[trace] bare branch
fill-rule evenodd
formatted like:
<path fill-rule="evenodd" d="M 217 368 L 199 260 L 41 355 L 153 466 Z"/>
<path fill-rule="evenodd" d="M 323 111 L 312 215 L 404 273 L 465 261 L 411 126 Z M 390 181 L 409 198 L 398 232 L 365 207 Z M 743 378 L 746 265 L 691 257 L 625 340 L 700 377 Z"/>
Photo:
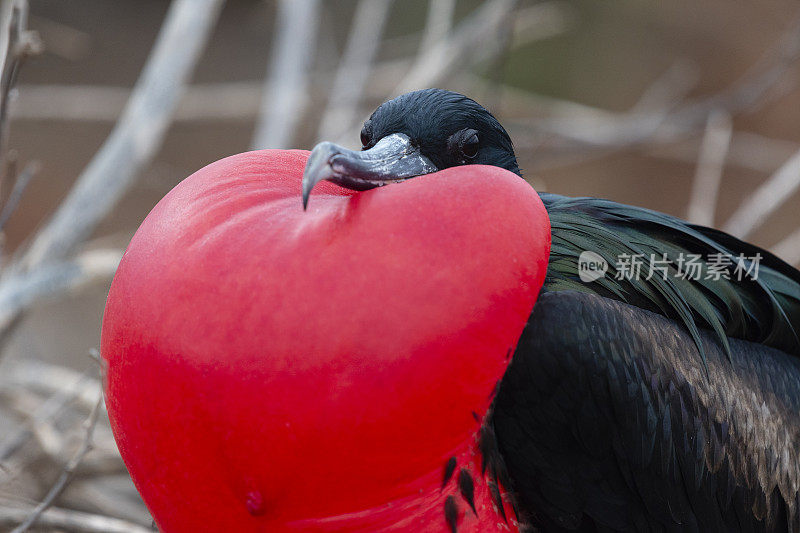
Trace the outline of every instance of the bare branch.
<path fill-rule="evenodd" d="M 397 95 L 413 90 L 437 85 L 458 65 L 467 57 L 473 62 L 492 55 L 497 51 L 499 45 L 494 38 L 498 29 L 510 14 L 515 4 L 515 0 L 490 0 L 483 3 L 455 28 L 447 38 L 440 40 L 429 49 L 421 51 L 410 71 L 396 87 L 393 93 Z M 481 47 L 474 46 L 478 42 L 482 43 Z"/>
<path fill-rule="evenodd" d="M 153 533 L 153 530 L 126 520 L 100 515 L 57 508 L 50 508 L 42 513 L 37 522 L 39 526 L 60 530 L 85 533 Z M 0 508 L 0 524 L 11 524 L 23 522 L 30 515 L 30 511 L 26 509 L 6 508 Z"/>
<path fill-rule="evenodd" d="M 23 533 L 36 523 L 41 516 L 55 501 L 67 485 L 86 454 L 91 450 L 93 445 L 92 438 L 102 403 L 103 399 L 102 391 L 100 392 L 95 405 L 87 420 L 85 422 L 85 434 L 82 444 L 64 468 L 60 476 L 42 501 L 20 525 L 11 532 L 14 533 Z"/>
<path fill-rule="evenodd" d="M 19 88 L 20 96 L 12 111 L 13 118 L 20 120 L 56 120 L 86 122 L 113 122 L 117 119 L 131 93 L 128 88 L 120 87 L 89 85 L 24 85 Z M 251 119 L 257 115 L 263 86 L 260 82 L 245 81 L 195 85 L 187 87 L 173 115 L 173 121 Z"/>
<path fill-rule="evenodd" d="M 695 122 L 717 109 L 726 109 L 732 116 L 745 111 L 750 111 L 771 101 L 770 95 L 786 78 L 787 72 L 795 66 L 800 56 L 800 16 L 798 16 L 783 34 L 741 78 L 727 89 L 710 98 L 702 99 L 692 106 L 687 106 L 682 113 L 686 122 Z"/>
<path fill-rule="evenodd" d="M 358 114 L 358 104 L 362 97 L 374 57 L 378 51 L 385 22 L 392 4 L 392 0 L 361 0 L 356 9 L 356 17 L 352 25 L 348 41 L 331 89 L 329 99 L 318 128 L 317 139 L 338 141 L 343 133 L 348 133 Z"/>
<path fill-rule="evenodd" d="M 786 237 L 772 248 L 772 252 L 790 264 L 800 267 L 800 228 Z"/>
<path fill-rule="evenodd" d="M 26 426 L 9 435 L 0 443 L 0 461 L 4 461 L 14 453 L 28 439 L 32 432 L 33 427 L 53 418 L 75 397 L 76 391 L 84 381 L 90 379 L 85 373 L 75 382 L 59 390 L 51 397 L 44 402 L 30 417 L 26 423 Z"/>
<path fill-rule="evenodd" d="M 37 34 L 31 31 L 27 30 L 28 4 L 27 0 L 6 0 L 0 7 L 0 170 L 5 168 L 5 157 L 9 123 L 9 105 L 12 95 L 12 91 L 21 65 L 28 56 L 40 52 L 42 47 Z"/>
<path fill-rule="evenodd" d="M 800 149 L 800 145 L 791 141 L 767 137 L 756 133 L 741 131 L 732 132 L 732 136 L 727 159 L 727 165 L 755 171 L 761 173 L 771 174 L 785 162 L 793 154 Z M 648 155 L 692 163 L 696 163 L 699 156 L 699 148 L 696 138 L 690 137 L 675 143 L 654 146 L 647 150 Z"/>
<path fill-rule="evenodd" d="M 3 375 L 0 379 L 0 387 L 16 386 L 42 393 L 48 396 L 57 394 L 67 387 L 71 390 L 70 400 L 80 404 L 87 412 L 93 407 L 100 385 L 99 381 L 88 379 L 85 374 L 64 366 L 47 363 L 43 361 L 23 359 L 5 362 Z"/>
<path fill-rule="evenodd" d="M 89 85 L 24 85 L 19 88 L 20 97 L 11 110 L 13 118 L 19 120 L 53 120 L 87 122 L 112 122 L 117 119 L 130 94 L 130 89 L 121 87 Z M 263 82 L 238 81 L 193 85 L 187 88 L 173 116 L 174 121 L 239 120 L 249 120 L 259 115 L 259 106 L 263 92 Z M 373 82 L 365 87 L 365 94 L 371 98 L 381 98 L 392 87 L 386 79 L 394 79 L 407 69 L 410 62 L 404 59 L 383 62 L 374 66 Z M 333 80 L 331 75 L 320 73 L 312 78 L 314 85 L 326 86 Z"/>
<path fill-rule="evenodd" d="M 20 193 L 26 187 L 32 173 L 24 174 L 17 180 L 16 172 L 17 166 L 16 158 L 7 148 L 10 122 L 10 105 L 15 94 L 14 87 L 21 66 L 29 56 L 41 52 L 42 46 L 37 33 L 27 30 L 28 0 L 8 0 L 0 4 L 0 202 L 8 193 L 6 189 L 13 183 L 14 191 Z M 13 210 L 19 198 L 12 195 L 13 202 L 11 206 L 6 205 L 0 215 L 0 230 Z"/>
<path fill-rule="evenodd" d="M 22 260 L 23 266 L 30 268 L 46 261 L 63 258 L 91 233 L 97 224 L 109 211 L 132 183 L 142 167 L 150 161 L 161 143 L 180 95 L 205 45 L 222 4 L 223 0 L 174 0 L 153 49 L 124 112 L 108 139 L 80 177 L 68 196 L 48 223 L 37 235 Z"/>
<path fill-rule="evenodd" d="M 679 59 L 674 62 L 663 74 L 656 78 L 640 96 L 637 102 L 631 108 L 629 112 L 634 113 L 649 112 L 670 109 L 679 103 L 696 86 L 700 76 L 698 67 L 689 61 Z"/>
<path fill-rule="evenodd" d="M 511 45 L 512 49 L 561 34 L 569 30 L 576 19 L 575 9 L 569 2 L 562 0 L 536 2 L 532 5 L 521 7 L 514 12 L 513 23 L 513 32 Z"/>
<path fill-rule="evenodd" d="M 319 16 L 319 0 L 279 0 L 278 5 L 278 15 L 276 21 L 277 34 L 262 95 L 261 111 L 251 145 L 252 149 L 271 148 L 286 148 L 290 142 L 305 103 L 308 85 L 308 69 L 315 45 L 316 32 Z"/>
<path fill-rule="evenodd" d="M 732 119 L 724 110 L 710 115 L 701 147 L 694 183 L 687 210 L 687 218 L 690 222 L 710 226 L 714 222 L 720 185 L 727 155 L 732 137 Z"/>
<path fill-rule="evenodd" d="M 62 506 L 70 506 L 71 502 L 78 508 L 85 507 L 87 503 L 91 502 L 92 510 L 109 516 L 146 524 L 146 517 L 150 516 L 146 507 L 140 499 L 121 461 L 117 470 L 130 482 L 130 493 L 120 490 L 110 490 L 108 479 L 123 477 L 118 474 L 111 476 L 98 475 L 88 470 L 91 467 L 88 460 L 96 458 L 99 449 L 95 448 L 90 456 L 85 459 L 80 468 L 80 475 L 71 482 L 60 498 Z"/>
<path fill-rule="evenodd" d="M 30 18 L 40 35 L 48 54 L 53 54 L 69 61 L 78 61 L 84 58 L 90 51 L 92 39 L 89 34 L 65 23 L 31 13 Z"/>
<path fill-rule="evenodd" d="M 40 165 L 36 162 L 32 162 L 27 164 L 21 173 L 17 176 L 12 189 L 7 200 L 0 211 L 0 231 L 4 228 L 8 220 L 15 211 L 20 201 L 32 178 L 39 170 Z"/>
<path fill-rule="evenodd" d="M 436 45 L 439 41 L 447 37 L 450 33 L 456 4 L 456 0 L 430 0 L 426 22 L 421 40 L 419 42 L 418 50 L 422 53 Z"/>
<path fill-rule="evenodd" d="M 785 203 L 800 187 L 800 151 L 798 151 L 776 172 L 768 179 L 751 195 L 741 204 L 723 227 L 723 230 L 740 238 L 745 238 L 761 225 L 765 220 Z"/>
<path fill-rule="evenodd" d="M 38 120 L 95 121 L 114 122 L 118 120 L 131 96 L 131 89 L 126 87 L 75 85 L 20 85 L 19 96 L 11 110 L 12 117 L 16 120 Z"/>
<path fill-rule="evenodd" d="M 671 142 L 684 137 L 705 124 L 710 114 L 716 110 L 722 110 L 733 116 L 770 102 L 778 94 L 777 87 L 788 79 L 787 75 L 800 57 L 800 20 L 799 18 L 775 45 L 764 53 L 763 57 L 742 77 L 725 89 L 713 95 L 687 102 L 673 110 L 668 106 L 657 109 L 646 110 L 637 105 L 627 113 L 615 113 L 583 105 L 535 96 L 539 108 L 547 113 L 547 117 L 539 119 L 526 127 L 550 134 L 555 134 L 566 140 L 579 144 L 579 148 L 592 147 L 615 149 L 655 142 Z"/>
<path fill-rule="evenodd" d="M 5 277 L 0 285 L 0 332 L 9 326 L 17 314 L 38 299 L 71 289 L 75 289 L 97 279 L 106 279 L 113 275 L 122 255 L 120 250 L 101 249 L 85 252 L 72 259 L 45 264 L 25 272 L 17 272 Z"/>

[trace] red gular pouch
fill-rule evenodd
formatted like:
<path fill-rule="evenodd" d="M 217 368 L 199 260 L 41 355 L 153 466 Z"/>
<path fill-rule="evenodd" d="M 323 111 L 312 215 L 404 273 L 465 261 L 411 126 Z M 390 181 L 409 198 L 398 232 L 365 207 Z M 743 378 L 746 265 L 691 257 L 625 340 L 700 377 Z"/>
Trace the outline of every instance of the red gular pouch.
<path fill-rule="evenodd" d="M 307 212 L 300 203 L 301 177 L 308 152 L 272 150 L 240 154 L 209 165 L 183 181 L 156 206 L 139 228 L 125 253 L 109 293 L 102 330 L 102 352 L 108 366 L 106 388 L 108 410 L 121 455 L 159 528 L 164 532 L 232 531 L 491 531 L 517 528 L 504 487 L 495 487 L 483 471 L 479 434 L 495 391 L 543 284 L 549 254 L 550 230 L 547 214 L 535 191 L 518 176 L 498 168 L 478 165 L 453 168 L 358 194 L 324 182 L 315 189 Z"/>

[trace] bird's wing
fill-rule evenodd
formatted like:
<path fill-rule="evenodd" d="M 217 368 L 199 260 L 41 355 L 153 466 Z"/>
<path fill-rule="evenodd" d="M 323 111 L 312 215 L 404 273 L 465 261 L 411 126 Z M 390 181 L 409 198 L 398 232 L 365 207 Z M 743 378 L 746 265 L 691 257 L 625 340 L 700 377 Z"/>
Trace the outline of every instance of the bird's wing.
<path fill-rule="evenodd" d="M 696 354 L 695 340 L 678 321 L 612 299 L 576 291 L 545 292 L 538 301 L 497 394 L 490 426 L 524 515 L 547 532 L 565 529 L 633 531 L 800 531 L 800 359 L 756 343 L 729 338 L 729 355 L 714 341 L 714 334 L 700 329 L 699 336 L 706 346 L 706 366 Z"/>
<path fill-rule="evenodd" d="M 768 252 L 718 231 L 686 223 L 674 217 L 649 210 L 594 198 L 570 198 L 549 194 L 540 194 L 551 220 L 553 241 L 547 279 L 544 286 L 545 291 L 576 290 L 600 295 L 658 313 L 683 323 L 703 356 L 707 347 L 700 342 L 700 328 L 708 328 L 716 334 L 712 338 L 727 350 L 727 336 L 761 343 L 800 356 L 800 272 Z M 587 284 L 579 279 L 578 258 L 583 251 L 592 251 L 603 257 L 610 267 L 606 275 Z M 641 269 L 638 273 L 632 268 L 638 260 Z"/>

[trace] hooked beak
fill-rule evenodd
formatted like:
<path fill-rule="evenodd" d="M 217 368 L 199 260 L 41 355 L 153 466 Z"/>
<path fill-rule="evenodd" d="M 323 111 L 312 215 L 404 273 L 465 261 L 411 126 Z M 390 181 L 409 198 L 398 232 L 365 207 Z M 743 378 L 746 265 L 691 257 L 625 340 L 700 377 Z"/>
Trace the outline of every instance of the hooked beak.
<path fill-rule="evenodd" d="M 314 186 L 321 181 L 326 180 L 352 190 L 362 191 L 436 171 L 439 169 L 415 147 L 411 143 L 408 135 L 396 133 L 382 138 L 374 147 L 363 151 L 352 151 L 329 142 L 322 142 L 313 149 L 305 167 L 302 180 L 302 197 L 304 210 L 307 205 L 310 193 Z"/>

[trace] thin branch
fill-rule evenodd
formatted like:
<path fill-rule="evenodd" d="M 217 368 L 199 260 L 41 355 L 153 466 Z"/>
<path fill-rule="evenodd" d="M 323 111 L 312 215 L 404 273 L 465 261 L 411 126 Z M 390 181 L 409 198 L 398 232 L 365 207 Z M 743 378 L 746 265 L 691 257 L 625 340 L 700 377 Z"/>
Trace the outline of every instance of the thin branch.
<path fill-rule="evenodd" d="M 751 195 L 741 204 L 723 227 L 723 230 L 740 238 L 745 238 L 761 225 L 765 220 L 785 203 L 800 187 L 800 149 L 776 172 L 769 178 Z"/>
<path fill-rule="evenodd" d="M 785 162 L 793 154 L 800 149 L 798 143 L 786 140 L 772 138 L 751 132 L 737 131 L 732 134 L 726 165 L 754 171 L 763 174 L 771 174 Z M 696 138 L 691 137 L 675 143 L 654 146 L 645 153 L 654 157 L 693 163 L 698 162 L 699 148 Z"/>
<path fill-rule="evenodd" d="M 571 29 L 577 18 L 576 10 L 568 1 L 562 0 L 539 1 L 532 5 L 524 6 L 514 11 L 513 24 L 513 32 L 511 42 L 511 50 L 538 41 L 562 34 Z"/>
<path fill-rule="evenodd" d="M 74 479 L 62 496 L 62 505 L 67 506 L 71 501 L 77 506 L 85 506 L 87 502 L 91 502 L 93 510 L 109 516 L 137 522 L 145 523 L 143 518 L 149 515 L 147 510 L 141 500 L 128 497 L 126 493 L 110 489 L 104 481 L 103 476 L 93 475 L 87 471 L 88 467 L 88 457 L 82 464 L 80 478 Z M 122 469 L 116 469 L 128 475 L 123 464 L 119 461 Z M 97 454 L 96 448 L 90 457 L 94 458 Z"/>
<path fill-rule="evenodd" d="M 767 49 L 760 59 L 733 85 L 710 98 L 701 99 L 693 105 L 682 109 L 683 119 L 690 123 L 702 122 L 704 116 L 718 109 L 724 109 L 732 115 L 747 111 L 751 111 L 771 101 L 770 95 L 786 78 L 787 72 L 795 66 L 800 56 L 800 16 L 797 16 L 788 29 L 781 35 L 773 46 Z"/>
<path fill-rule="evenodd" d="M 318 140 L 331 140 L 338 141 L 341 135 L 349 131 L 357 117 L 359 103 L 362 97 L 372 65 L 373 60 L 379 48 L 384 26 L 392 4 L 392 0 L 361 0 L 355 9 L 356 17 L 352 24 L 347 44 L 333 83 L 327 105 L 321 119 L 317 134 Z"/>
<path fill-rule="evenodd" d="M 38 520 L 38 525 L 46 528 L 84 533 L 153 533 L 153 530 L 132 522 L 116 518 L 101 515 L 56 508 L 50 508 L 41 514 Z M 0 508 L 0 523 L 9 524 L 20 523 L 27 519 L 30 513 L 28 509 Z"/>
<path fill-rule="evenodd" d="M 444 39 L 440 40 L 427 50 L 422 50 L 411 69 L 393 91 L 394 95 L 402 94 L 409 91 L 437 85 L 441 82 L 468 56 L 473 63 L 498 52 L 499 45 L 494 38 L 498 29 L 510 14 L 515 4 L 515 0 L 491 0 L 481 4 Z M 480 48 L 474 45 L 481 43 Z"/>
<path fill-rule="evenodd" d="M 104 122 L 116 121 L 130 94 L 129 88 L 115 86 L 38 84 L 20 86 L 19 91 L 20 95 L 12 110 L 13 119 L 22 120 L 51 120 L 89 122 L 98 121 Z M 258 115 L 264 90 L 263 82 L 245 81 L 233 81 L 192 85 L 186 88 L 173 117 L 174 121 L 249 120 Z M 412 65 L 413 59 L 399 57 L 372 64 L 370 81 L 364 87 L 362 95 L 369 99 L 382 99 L 395 88 L 397 79 L 403 76 Z M 536 19 L 535 23 L 517 23 L 515 11 L 515 35 L 520 29 L 526 30 L 524 43 L 551 35 L 554 28 L 545 31 L 543 26 L 547 20 L 558 18 L 558 13 L 562 13 L 564 20 L 570 17 L 564 2 L 546 2 L 520 9 L 519 13 L 525 19 Z M 339 72 L 332 73 L 327 70 L 308 72 L 312 86 L 330 86 Z M 394 49 L 399 45 L 390 45 L 399 38 L 383 40 L 383 46 Z M 417 41 L 420 34 L 410 34 L 401 38 Z M 568 26 L 561 24 L 554 29 L 562 31 Z M 524 42 L 515 39 L 512 48 Z M 424 56 L 427 49 L 419 48 Z M 440 39 L 447 35 L 436 35 Z"/>
<path fill-rule="evenodd" d="M 672 63 L 670 67 L 651 83 L 648 87 L 640 96 L 638 100 L 631 108 L 629 112 L 634 113 L 649 112 L 661 110 L 668 110 L 674 107 L 688 95 L 690 91 L 696 87 L 700 77 L 699 68 L 691 61 L 680 59 Z"/>
<path fill-rule="evenodd" d="M 772 249 L 773 253 L 780 257 L 788 263 L 800 267 L 800 229 L 797 229 L 792 233 L 777 244 Z"/>
<path fill-rule="evenodd" d="M 76 391 L 84 381 L 90 379 L 85 373 L 74 383 L 57 391 L 53 396 L 49 398 L 40 406 L 36 410 L 26 422 L 25 426 L 5 438 L 0 444 L 0 461 L 4 461 L 23 445 L 32 433 L 32 428 L 40 424 L 57 416 L 61 411 L 76 395 Z"/>
<path fill-rule="evenodd" d="M 20 96 L 13 107 L 12 116 L 15 120 L 98 122 L 113 122 L 117 119 L 131 93 L 129 88 L 97 85 L 24 85 L 19 87 Z M 242 120 L 250 120 L 259 115 L 264 83 L 256 81 L 236 81 L 194 85 L 187 87 L 173 116 L 173 121 Z M 393 59 L 374 65 L 372 82 L 365 87 L 365 95 L 370 98 L 382 98 L 393 86 L 389 80 L 396 78 L 409 67 L 410 59 Z M 326 86 L 332 83 L 333 75 L 327 72 L 315 74 L 311 79 L 314 85 Z"/>
<path fill-rule="evenodd" d="M 29 56 L 40 52 L 42 48 L 38 35 L 34 32 L 27 30 L 28 6 L 27 0 L 6 0 L 0 7 L 0 169 L 4 169 L 6 148 L 9 124 L 9 107 L 15 82 L 21 65 Z"/>
<path fill-rule="evenodd" d="M 36 391 L 47 396 L 57 394 L 69 385 L 71 393 L 70 401 L 80 404 L 86 411 L 90 411 L 94 404 L 97 392 L 100 386 L 98 381 L 87 379 L 86 375 L 68 367 L 48 363 L 38 360 L 20 359 L 4 362 L 3 375 L 0 379 L 0 387 L 14 386 Z"/>
<path fill-rule="evenodd" d="M 780 93 L 775 89 L 789 78 L 788 74 L 800 57 L 800 18 L 775 44 L 765 52 L 760 60 L 735 82 L 720 92 L 685 103 L 673 110 L 671 106 L 649 111 L 635 108 L 625 113 L 616 113 L 583 105 L 535 96 L 539 109 L 544 110 L 549 116 L 519 125 L 545 133 L 559 135 L 563 140 L 578 144 L 578 148 L 599 147 L 613 150 L 655 142 L 672 142 L 686 136 L 705 124 L 710 114 L 716 110 L 724 111 L 733 116 L 766 104 Z"/>
<path fill-rule="evenodd" d="M 15 120 L 52 120 L 86 122 L 112 122 L 117 120 L 131 94 L 130 89 L 123 87 L 88 85 L 24 85 L 19 88 L 20 97 L 11 111 Z M 173 121 L 238 120 L 249 120 L 257 115 L 263 86 L 260 82 L 244 81 L 194 85 L 186 88 L 173 115 Z"/>
<path fill-rule="evenodd" d="M 428 8 L 428 12 L 422 37 L 419 41 L 418 49 L 421 53 L 432 48 L 441 40 L 447 37 L 450 33 L 452 25 L 456 4 L 456 0 L 430 0 Z"/>
<path fill-rule="evenodd" d="M 687 210 L 687 219 L 693 223 L 710 226 L 714 221 L 721 180 L 732 136 L 732 119 L 724 110 L 710 115 L 701 146 L 700 153 L 693 186 Z"/>
<path fill-rule="evenodd" d="M 14 88 L 21 66 L 28 57 L 41 52 L 42 46 L 37 33 L 27 30 L 28 6 L 27 0 L 7 0 L 0 4 L 0 205 L 4 200 L 11 186 L 16 191 L 24 190 L 30 177 L 24 173 L 20 178 L 16 176 L 17 162 L 15 152 L 7 149 L 10 123 L 10 105 L 16 93 Z M 0 230 L 15 206 L 14 203 L 9 210 L 7 204 L 0 215 Z M 0 253 L 2 253 L 2 245 L 0 245 Z M 19 198 L 12 198 L 16 202 Z"/>
<path fill-rule="evenodd" d="M 42 501 L 20 525 L 11 532 L 14 533 L 23 533 L 33 526 L 45 511 L 54 503 L 56 499 L 63 491 L 73 476 L 78 467 L 85 456 L 91 450 L 93 446 L 92 438 L 99 414 L 103 399 L 102 390 L 98 395 L 95 406 L 84 424 L 85 428 L 85 434 L 81 445 L 70 460 L 66 465 L 56 482 Z"/>
<path fill-rule="evenodd" d="M 99 222 L 111 209 L 132 183 L 141 169 L 150 161 L 161 144 L 180 95 L 208 39 L 223 0 L 173 0 L 154 47 L 122 116 L 106 142 L 82 174 L 68 196 L 48 223 L 37 235 L 22 260 L 23 266 L 29 268 L 50 260 L 63 258 L 91 233 Z"/>
<path fill-rule="evenodd" d="M 38 84 L 34 85 L 20 85 L 19 96 L 11 110 L 13 120 L 38 120 L 90 121 L 114 122 L 118 120 L 132 94 L 131 89 L 126 87 L 87 85 L 74 85 Z"/>
<path fill-rule="evenodd" d="M 499 109 L 499 99 L 494 87 L 503 82 L 504 70 L 507 63 L 510 51 L 515 39 L 520 1 L 515 0 L 508 8 L 508 15 L 503 18 L 496 28 L 493 36 L 489 37 L 490 41 L 495 43 L 492 52 L 487 58 L 482 69 L 488 90 L 478 94 L 484 102 L 488 109 Z M 530 28 L 530 33 L 535 36 L 539 36 L 534 28 Z M 531 6 L 537 8 L 542 4 Z"/>
<path fill-rule="evenodd" d="M 40 166 L 38 162 L 30 162 L 25 167 L 21 173 L 17 176 L 12 189 L 7 200 L 0 211 L 0 231 L 4 228 L 9 219 L 16 209 L 33 176 L 38 173 Z"/>
<path fill-rule="evenodd" d="M 72 62 L 78 61 L 86 57 L 91 48 L 92 38 L 89 34 L 65 23 L 31 13 L 30 19 L 40 35 L 48 54 L 55 55 Z"/>
<path fill-rule="evenodd" d="M 251 145 L 252 149 L 273 148 L 286 148 L 291 141 L 306 100 L 308 85 L 308 70 L 315 46 L 316 32 L 319 16 L 319 0 L 279 0 L 278 5 L 278 14 L 275 25 L 277 33 L 263 90 L 260 116 L 255 129 Z"/>
<path fill-rule="evenodd" d="M 113 275 L 123 253 L 119 250 L 100 249 L 85 252 L 72 259 L 46 264 L 24 272 L 17 272 L 3 279 L 3 283 L 0 283 L 0 333 L 10 325 L 17 314 L 35 301 L 44 297 L 77 288 L 97 279 L 106 279 Z"/>

